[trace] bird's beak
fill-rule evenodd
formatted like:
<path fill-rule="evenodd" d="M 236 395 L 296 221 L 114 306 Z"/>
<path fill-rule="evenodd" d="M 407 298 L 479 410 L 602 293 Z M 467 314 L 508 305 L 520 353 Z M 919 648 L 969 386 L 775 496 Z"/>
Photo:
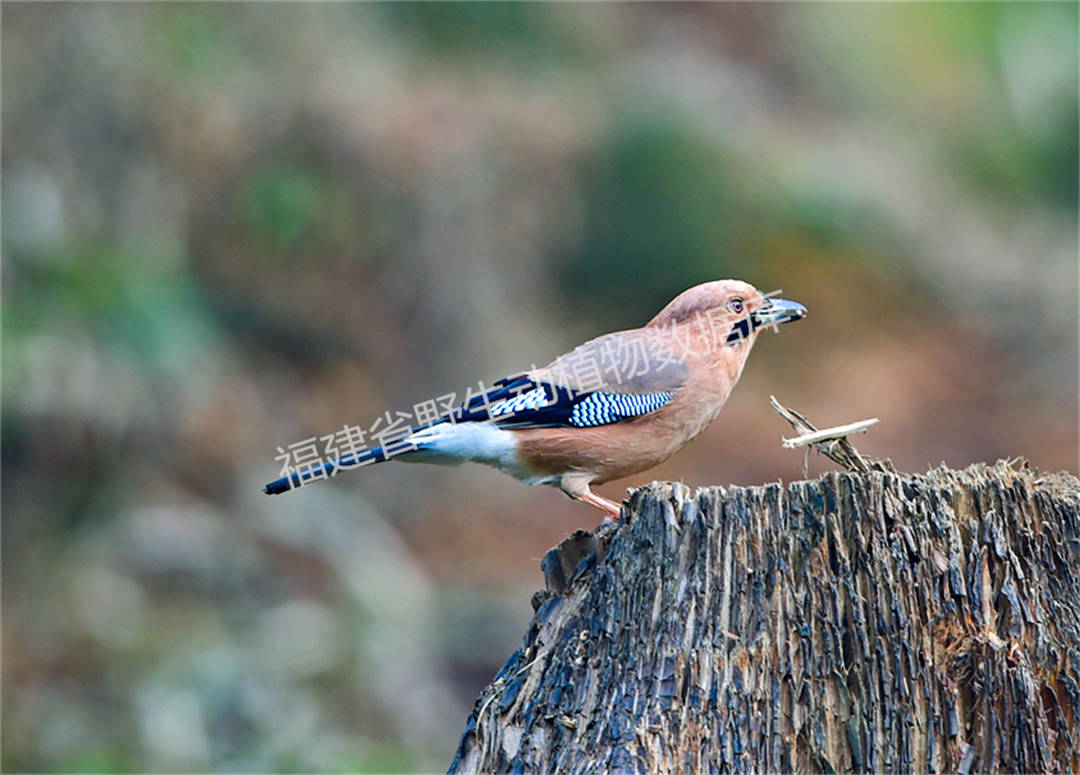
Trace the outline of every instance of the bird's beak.
<path fill-rule="evenodd" d="M 779 298 L 766 298 L 760 307 L 750 314 L 754 329 L 781 324 L 801 319 L 807 315 L 807 310 L 802 304 Z"/>

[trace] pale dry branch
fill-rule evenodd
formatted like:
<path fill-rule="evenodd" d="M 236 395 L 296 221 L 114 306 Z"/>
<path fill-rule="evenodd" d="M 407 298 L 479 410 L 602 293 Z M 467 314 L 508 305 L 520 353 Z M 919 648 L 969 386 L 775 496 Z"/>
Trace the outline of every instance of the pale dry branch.
<path fill-rule="evenodd" d="M 879 422 L 878 417 L 808 433 L 791 439 L 783 438 L 781 443 L 784 448 L 793 449 L 801 446 L 810 445 L 826 441 L 838 440 L 854 433 L 863 433 L 871 426 Z"/>
<path fill-rule="evenodd" d="M 872 425 L 878 422 L 877 418 L 826 429 L 818 429 L 802 414 L 781 404 L 774 396 L 770 396 L 770 403 L 773 409 L 792 425 L 800 435 L 792 439 L 782 438 L 782 445 L 786 448 L 794 448 L 807 445 L 807 456 L 804 462 L 804 476 L 807 475 L 810 448 L 815 449 L 843 467 L 847 471 L 865 473 L 872 470 L 885 471 L 895 471 L 889 461 L 869 461 L 860 454 L 847 438 L 850 433 L 863 432 Z"/>

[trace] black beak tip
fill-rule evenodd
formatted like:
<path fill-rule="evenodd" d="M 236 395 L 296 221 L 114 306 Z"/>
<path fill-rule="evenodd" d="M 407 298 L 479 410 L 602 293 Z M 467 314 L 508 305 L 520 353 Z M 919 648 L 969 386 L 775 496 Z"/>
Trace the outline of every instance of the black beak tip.
<path fill-rule="evenodd" d="M 758 326 L 771 326 L 795 321 L 807 317 L 807 309 L 801 304 L 783 299 L 772 298 L 768 300 L 768 304 L 755 314 L 755 319 Z"/>

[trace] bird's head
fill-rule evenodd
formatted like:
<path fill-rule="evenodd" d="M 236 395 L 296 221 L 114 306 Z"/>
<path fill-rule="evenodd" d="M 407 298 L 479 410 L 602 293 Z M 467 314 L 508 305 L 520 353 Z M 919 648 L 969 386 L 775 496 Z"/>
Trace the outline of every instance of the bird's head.
<path fill-rule="evenodd" d="M 750 284 L 736 280 L 729 279 L 708 282 L 693 287 L 678 295 L 648 323 L 648 327 L 659 327 L 688 325 L 713 341 L 733 346 L 751 343 L 760 329 L 800 319 L 806 315 L 806 309 L 800 304 L 771 296 L 765 296 Z"/>

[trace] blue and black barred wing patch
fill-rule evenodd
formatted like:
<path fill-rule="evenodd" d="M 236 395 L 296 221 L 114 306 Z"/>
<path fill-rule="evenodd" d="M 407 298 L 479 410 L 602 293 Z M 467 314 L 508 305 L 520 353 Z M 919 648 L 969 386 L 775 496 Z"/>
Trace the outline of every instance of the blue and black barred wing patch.
<path fill-rule="evenodd" d="M 475 422 L 492 422 L 502 428 L 511 429 L 564 427 L 591 427 L 620 422 L 653 412 L 669 403 L 675 395 L 674 391 L 633 394 L 598 391 L 576 391 L 561 385 L 537 381 L 521 375 L 499 380 L 492 388 L 472 397 L 464 404 L 431 424 Z"/>
<path fill-rule="evenodd" d="M 660 392 L 641 394 L 624 394 L 600 392 L 587 393 L 574 405 L 569 420 L 570 424 L 577 427 L 592 427 L 619 422 L 651 413 L 668 404 L 674 397 L 674 392 Z"/>
<path fill-rule="evenodd" d="M 511 429 L 554 427 L 592 427 L 620 422 L 653 412 L 669 403 L 674 398 L 675 392 L 661 392 L 642 394 L 626 394 L 597 391 L 576 391 L 548 383 L 535 383 L 536 387 L 501 405 L 492 407 L 493 420 L 499 427 Z"/>

